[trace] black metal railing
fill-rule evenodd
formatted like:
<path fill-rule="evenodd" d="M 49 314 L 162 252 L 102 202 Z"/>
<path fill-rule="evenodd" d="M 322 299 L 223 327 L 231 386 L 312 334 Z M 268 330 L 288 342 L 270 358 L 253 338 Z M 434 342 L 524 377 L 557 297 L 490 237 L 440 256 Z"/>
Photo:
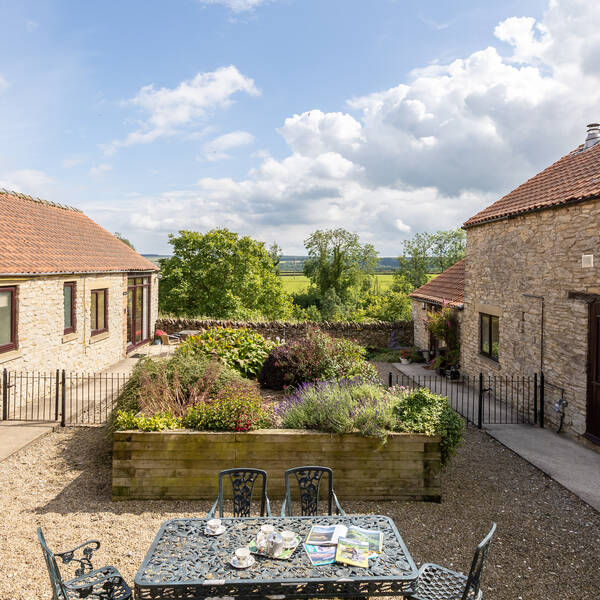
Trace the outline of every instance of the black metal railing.
<path fill-rule="evenodd" d="M 17 421 L 43 421 L 60 422 L 61 426 L 81 424 L 85 425 L 105 423 L 113 408 L 120 391 L 129 378 L 128 373 L 77 373 L 58 370 L 51 372 L 22 372 L 3 369 L 1 385 L 2 395 L 2 419 Z"/>
<path fill-rule="evenodd" d="M 538 379 L 538 375 L 528 376 L 508 376 L 488 375 L 481 373 L 477 375 L 443 376 L 437 374 L 425 375 L 412 375 L 390 372 L 388 378 L 388 386 L 399 386 L 413 389 L 421 387 L 427 388 L 437 394 L 447 397 L 449 405 L 468 421 L 480 428 L 488 424 L 539 424 L 543 428 L 544 412 L 543 375 Z"/>

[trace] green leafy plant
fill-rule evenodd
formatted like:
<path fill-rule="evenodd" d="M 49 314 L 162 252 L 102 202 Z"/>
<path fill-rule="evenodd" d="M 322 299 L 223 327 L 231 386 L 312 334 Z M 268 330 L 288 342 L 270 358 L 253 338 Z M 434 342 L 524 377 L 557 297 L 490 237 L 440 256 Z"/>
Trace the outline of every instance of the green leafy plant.
<path fill-rule="evenodd" d="M 118 410 L 116 413 L 116 430 L 130 430 L 153 431 L 180 429 L 182 426 L 182 419 L 174 416 L 170 412 L 158 413 L 151 416 L 147 416 L 143 414 L 137 414 L 133 411 L 126 411 Z"/>
<path fill-rule="evenodd" d="M 215 357 L 244 376 L 252 378 L 257 376 L 270 351 L 275 347 L 275 343 L 268 340 L 259 334 L 247 329 L 238 329 L 219 327 L 206 330 L 197 335 L 188 338 L 177 348 L 176 355 L 184 357 L 195 356 Z"/>
<path fill-rule="evenodd" d="M 408 390 L 404 388 L 391 389 L 397 399 L 393 409 L 393 414 L 396 419 L 394 430 L 402 432 L 422 433 L 429 435 L 441 434 L 441 455 L 442 465 L 446 464 L 462 441 L 464 433 L 464 421 L 448 404 L 447 398 L 435 394 L 425 388 L 421 388 L 414 390 Z"/>

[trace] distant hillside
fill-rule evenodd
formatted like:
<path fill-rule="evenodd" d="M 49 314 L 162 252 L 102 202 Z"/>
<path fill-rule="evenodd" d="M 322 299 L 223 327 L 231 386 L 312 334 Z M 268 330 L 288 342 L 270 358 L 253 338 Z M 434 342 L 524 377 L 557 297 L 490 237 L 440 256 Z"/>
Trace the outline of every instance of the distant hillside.
<path fill-rule="evenodd" d="M 140 254 L 156 265 L 159 266 L 159 260 L 165 258 L 169 258 L 170 256 L 169 255 L 149 254 Z"/>

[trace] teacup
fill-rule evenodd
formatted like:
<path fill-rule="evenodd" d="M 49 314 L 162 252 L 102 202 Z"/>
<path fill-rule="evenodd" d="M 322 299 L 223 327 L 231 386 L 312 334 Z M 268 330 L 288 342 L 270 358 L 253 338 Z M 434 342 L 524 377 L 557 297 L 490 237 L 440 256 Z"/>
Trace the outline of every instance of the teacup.
<path fill-rule="evenodd" d="M 257 536 L 257 544 L 259 548 L 265 548 L 267 545 L 267 540 L 269 536 L 275 532 L 275 526 L 268 524 L 266 524 L 261 526 L 260 530 Z"/>
<path fill-rule="evenodd" d="M 283 540 L 283 544 L 285 548 L 289 548 L 295 545 L 296 541 L 296 536 L 295 532 L 287 530 L 285 530 L 281 532 L 281 536 Z"/>
<path fill-rule="evenodd" d="M 250 551 L 248 547 L 242 547 L 235 550 L 235 556 L 237 561 L 239 565 L 243 566 L 247 565 L 250 558 Z"/>
<path fill-rule="evenodd" d="M 220 529 L 221 525 L 221 519 L 215 518 L 211 518 L 213 519 L 208 520 L 206 524 L 208 530 L 213 533 L 217 532 Z"/>

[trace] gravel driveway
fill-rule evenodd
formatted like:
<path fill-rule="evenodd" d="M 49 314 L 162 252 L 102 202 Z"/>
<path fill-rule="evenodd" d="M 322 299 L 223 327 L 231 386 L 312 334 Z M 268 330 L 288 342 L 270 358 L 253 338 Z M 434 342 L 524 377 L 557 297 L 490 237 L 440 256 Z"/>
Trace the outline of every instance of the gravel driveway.
<path fill-rule="evenodd" d="M 493 543 L 484 579 L 485 597 L 489 599 L 579 599 L 597 599 L 600 586 L 597 551 L 600 546 L 600 515 L 570 493 L 482 432 L 471 429 L 458 455 L 444 473 L 444 500 L 441 504 L 400 502 L 341 502 L 347 511 L 359 513 L 371 512 L 389 515 L 394 519 L 416 562 L 434 561 L 459 570 L 468 569 L 474 548 L 494 519 L 498 524 L 498 533 Z M 50 434 L 0 464 L 2 519 L 0 523 L 0 596 L 3 600 L 50 598 L 50 590 L 46 570 L 35 536 L 35 528 L 42 525 L 51 548 L 67 549 L 91 537 L 100 539 L 103 545 L 97 555 L 98 565 L 111 564 L 116 566 L 130 583 L 160 524 L 170 517 L 204 515 L 210 502 L 184 502 L 162 501 L 113 503 L 110 498 L 110 468 L 102 429 L 78 428 Z"/>

